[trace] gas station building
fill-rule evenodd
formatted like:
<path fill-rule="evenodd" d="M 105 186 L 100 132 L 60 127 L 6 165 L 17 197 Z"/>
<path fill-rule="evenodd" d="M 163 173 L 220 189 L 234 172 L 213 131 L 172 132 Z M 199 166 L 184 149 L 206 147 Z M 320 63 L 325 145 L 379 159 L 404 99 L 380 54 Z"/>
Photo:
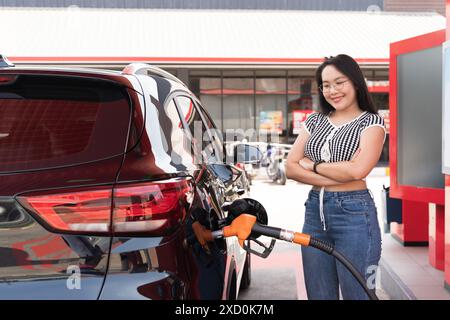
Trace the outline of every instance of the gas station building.
<path fill-rule="evenodd" d="M 346 53 L 357 59 L 363 70 L 373 97 L 387 123 L 389 118 L 389 74 L 389 43 L 445 28 L 445 18 L 436 13 L 341 11 L 206 10 L 176 10 L 64 8 L 5 8 L 0 10 L 0 24 L 14 28 L 14 32 L 4 34 L 2 52 L 18 65 L 50 65 L 106 68 L 120 70 L 130 62 L 143 62 L 160 66 L 180 78 L 201 100 L 220 129 L 275 129 L 282 143 L 293 143 L 299 125 L 308 111 L 318 109 L 318 90 L 314 80 L 315 70 L 325 56 Z M 388 162 L 388 143 L 380 161 Z M 35 26 L 31 37 L 28 25 Z"/>

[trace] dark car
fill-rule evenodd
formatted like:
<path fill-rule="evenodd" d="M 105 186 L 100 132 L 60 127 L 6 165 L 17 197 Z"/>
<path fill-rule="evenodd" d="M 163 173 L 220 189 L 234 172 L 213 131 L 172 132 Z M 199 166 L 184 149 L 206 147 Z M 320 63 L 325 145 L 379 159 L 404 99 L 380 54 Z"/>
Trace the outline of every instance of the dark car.
<path fill-rule="evenodd" d="M 178 79 L 156 67 L 140 64 L 131 64 L 122 71 L 18 67 L 10 66 L 2 60 L 0 77 L 0 299 L 236 299 L 240 288 L 250 284 L 250 261 L 235 238 L 221 239 L 208 243 L 208 247 L 201 247 L 192 230 L 192 223 L 196 220 L 209 229 L 217 228 L 227 217 L 222 205 L 246 195 L 247 181 L 241 171 L 224 155 L 222 142 L 213 122 L 198 100 Z"/>

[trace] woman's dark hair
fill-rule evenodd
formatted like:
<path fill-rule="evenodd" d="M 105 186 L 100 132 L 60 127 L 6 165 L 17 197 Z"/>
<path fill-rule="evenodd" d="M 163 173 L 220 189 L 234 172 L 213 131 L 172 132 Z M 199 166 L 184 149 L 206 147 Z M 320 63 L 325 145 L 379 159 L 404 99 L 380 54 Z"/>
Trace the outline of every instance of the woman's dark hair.
<path fill-rule="evenodd" d="M 370 95 L 362 72 L 357 62 L 350 56 L 344 54 L 340 54 L 336 56 L 326 57 L 323 63 L 318 68 L 316 72 L 316 81 L 319 88 L 322 84 L 322 71 L 326 66 L 333 65 L 338 70 L 349 78 L 353 84 L 356 90 L 357 101 L 360 108 L 365 111 L 377 114 L 377 109 Z M 319 99 L 321 112 L 326 114 L 335 110 L 326 100 L 322 92 L 319 89 Z"/>

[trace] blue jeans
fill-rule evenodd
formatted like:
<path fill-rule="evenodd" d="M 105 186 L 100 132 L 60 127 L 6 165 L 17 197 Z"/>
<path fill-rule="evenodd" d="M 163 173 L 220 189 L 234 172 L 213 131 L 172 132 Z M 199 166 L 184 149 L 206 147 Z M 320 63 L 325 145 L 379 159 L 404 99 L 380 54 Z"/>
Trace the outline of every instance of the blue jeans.
<path fill-rule="evenodd" d="M 381 234 L 377 218 L 377 211 L 369 190 L 363 190 L 344 192 L 331 192 L 325 191 L 323 201 L 323 210 L 326 228 L 325 232 L 319 213 L 319 191 L 311 190 L 305 205 L 305 222 L 303 228 L 303 233 L 309 234 L 313 237 L 329 242 L 355 266 L 366 279 L 369 289 L 375 289 L 375 280 L 377 267 L 381 256 Z M 302 253 L 304 276 L 308 299 L 317 300 L 339 300 L 339 287 L 344 300 L 367 300 L 368 296 L 354 277 L 345 267 L 332 256 L 311 247 L 302 247 Z"/>

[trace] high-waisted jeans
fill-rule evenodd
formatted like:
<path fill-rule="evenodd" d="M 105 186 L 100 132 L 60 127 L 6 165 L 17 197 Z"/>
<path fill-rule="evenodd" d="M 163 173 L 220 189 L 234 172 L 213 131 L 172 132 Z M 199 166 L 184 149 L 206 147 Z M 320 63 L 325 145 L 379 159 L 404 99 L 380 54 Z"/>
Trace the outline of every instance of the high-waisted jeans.
<path fill-rule="evenodd" d="M 381 234 L 377 218 L 377 212 L 374 201 L 369 190 L 363 190 L 343 192 L 334 192 L 324 191 L 323 195 L 322 220 L 320 213 L 320 191 L 311 190 L 305 205 L 305 221 L 302 232 L 319 239 L 332 243 L 337 251 L 343 254 L 361 273 L 366 279 L 366 283 L 370 289 L 375 290 L 375 281 L 377 268 L 381 255 Z M 332 256 L 311 247 L 302 247 L 302 254 L 304 275 L 308 298 L 315 300 L 339 300 L 339 287 L 343 299 L 356 300 L 367 300 L 368 296 L 352 274 L 339 262 Z"/>

